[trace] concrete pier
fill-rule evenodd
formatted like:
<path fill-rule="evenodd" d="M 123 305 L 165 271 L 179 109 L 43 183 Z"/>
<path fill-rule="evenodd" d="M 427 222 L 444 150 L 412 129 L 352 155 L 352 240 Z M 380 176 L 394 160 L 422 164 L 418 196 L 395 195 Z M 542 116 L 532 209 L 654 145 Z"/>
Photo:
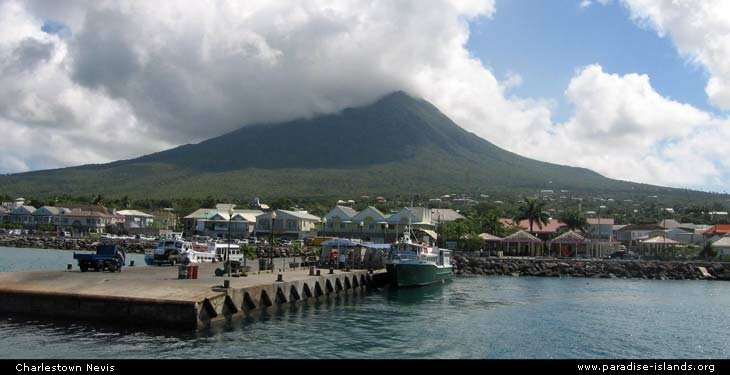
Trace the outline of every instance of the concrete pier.
<path fill-rule="evenodd" d="M 357 293 L 372 286 L 387 284 L 387 274 L 383 271 L 377 271 L 371 274 L 364 270 L 352 270 L 348 272 L 336 270 L 331 275 L 328 270 L 322 270 L 321 276 L 309 276 L 309 269 L 281 272 L 283 281 L 277 281 L 278 273 L 264 273 L 230 278 L 230 288 L 223 288 L 225 277 L 216 277 L 213 272 L 221 264 L 200 264 L 198 279 L 178 279 L 178 267 L 125 267 L 122 273 L 66 271 L 36 271 L 0 273 L 0 312 L 37 314 L 53 317 L 99 320 L 130 324 L 140 324 L 185 329 L 196 329 L 205 327 L 215 322 L 243 316 L 273 307 L 331 296 L 342 293 Z"/>

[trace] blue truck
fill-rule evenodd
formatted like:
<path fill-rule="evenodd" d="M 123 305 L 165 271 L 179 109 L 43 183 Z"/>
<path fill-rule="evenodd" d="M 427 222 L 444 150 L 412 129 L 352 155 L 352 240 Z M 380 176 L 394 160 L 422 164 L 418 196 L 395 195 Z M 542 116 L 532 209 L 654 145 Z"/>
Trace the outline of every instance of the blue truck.
<path fill-rule="evenodd" d="M 81 271 L 85 272 L 89 270 L 100 271 L 120 272 L 125 264 L 125 254 L 117 245 L 109 244 L 99 244 L 96 249 L 96 253 L 91 254 L 81 253 L 80 254 L 74 253 L 73 258 L 78 260 L 78 264 Z"/>

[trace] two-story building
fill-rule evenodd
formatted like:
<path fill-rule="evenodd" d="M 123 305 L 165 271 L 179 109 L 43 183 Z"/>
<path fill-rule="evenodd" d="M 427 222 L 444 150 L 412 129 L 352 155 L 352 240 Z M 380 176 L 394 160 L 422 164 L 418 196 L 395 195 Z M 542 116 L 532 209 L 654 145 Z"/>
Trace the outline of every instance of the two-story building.
<path fill-rule="evenodd" d="M 48 206 L 42 206 L 33 212 L 34 221 L 36 226 L 56 226 L 56 222 L 59 215 L 63 212 L 69 211 L 69 209 L 60 207 Z"/>
<path fill-rule="evenodd" d="M 106 233 L 106 226 L 114 226 L 114 216 L 104 210 L 85 210 L 80 208 L 76 208 L 61 212 L 56 218 L 56 224 L 60 229 L 70 231 L 75 234 L 102 233 Z"/>
<path fill-rule="evenodd" d="M 166 210 L 156 211 L 152 212 L 155 218 L 154 220 L 159 224 L 159 229 L 173 230 L 177 228 L 178 222 L 178 217 L 176 213 L 171 209 L 164 209 Z"/>
<path fill-rule="evenodd" d="M 116 211 L 115 215 L 120 215 L 125 218 L 124 225 L 124 229 L 128 230 L 133 229 L 141 229 L 150 228 L 154 221 L 155 216 L 141 211 L 135 210 L 119 210 L 121 211 Z"/>
<path fill-rule="evenodd" d="M 587 224 L 585 231 L 584 237 L 590 240 L 611 241 L 614 239 L 614 234 L 613 227 L 615 224 L 614 218 L 586 218 Z"/>
<path fill-rule="evenodd" d="M 8 208 L 1 206 L 0 207 L 0 224 L 5 224 L 3 223 L 9 222 L 9 217 L 10 211 Z"/>
<path fill-rule="evenodd" d="M 374 207 L 370 206 L 359 212 L 351 208 L 343 206 L 336 206 L 326 214 L 323 220 L 323 224 L 319 234 L 325 236 L 331 236 L 345 238 L 355 238 L 378 243 L 393 242 L 407 230 L 409 223 L 413 231 L 422 231 L 434 240 L 436 236 L 435 228 L 439 222 L 451 221 L 464 217 L 452 210 L 440 209 L 432 209 L 420 207 L 407 207 L 388 215 Z M 440 219 L 434 217 L 433 212 L 438 213 Z"/>
<path fill-rule="evenodd" d="M 245 238 L 250 236 L 254 231 L 256 227 L 256 217 L 264 212 L 257 209 L 236 209 L 236 204 L 217 204 L 215 208 L 201 208 L 188 215 L 183 218 L 183 229 L 186 236 L 197 235 L 201 235 L 216 238 L 226 238 L 229 233 L 229 224 L 231 238 Z"/>
<path fill-rule="evenodd" d="M 297 239 L 302 239 L 315 236 L 317 232 L 317 224 L 322 221 L 319 217 L 312 215 L 305 211 L 274 210 L 276 211 L 262 213 L 256 217 L 256 223 L 255 232 L 257 237 L 267 237 L 273 234 L 276 238 Z"/>
<path fill-rule="evenodd" d="M 33 215 L 32 215 L 36 208 L 32 206 L 25 205 L 21 205 L 14 209 L 10 213 L 10 222 L 14 224 L 21 225 L 26 228 L 35 226 L 35 221 Z"/>
<path fill-rule="evenodd" d="M 653 231 L 662 230 L 666 229 L 657 224 L 631 224 L 623 227 L 616 232 L 617 238 L 615 238 L 623 244 L 629 246 L 636 246 L 641 240 L 648 239 L 648 235 Z"/>

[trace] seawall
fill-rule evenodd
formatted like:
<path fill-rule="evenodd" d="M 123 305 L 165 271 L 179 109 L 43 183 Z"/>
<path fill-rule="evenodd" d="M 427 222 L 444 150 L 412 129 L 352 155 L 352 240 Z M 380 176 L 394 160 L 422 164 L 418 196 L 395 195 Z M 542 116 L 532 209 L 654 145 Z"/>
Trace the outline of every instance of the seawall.
<path fill-rule="evenodd" d="M 454 272 L 458 275 L 497 275 L 551 277 L 625 278 L 654 279 L 665 280 L 730 280 L 730 263 L 699 261 L 657 261 L 635 260 L 540 259 L 526 258 L 493 258 L 458 256 L 454 257 Z"/>

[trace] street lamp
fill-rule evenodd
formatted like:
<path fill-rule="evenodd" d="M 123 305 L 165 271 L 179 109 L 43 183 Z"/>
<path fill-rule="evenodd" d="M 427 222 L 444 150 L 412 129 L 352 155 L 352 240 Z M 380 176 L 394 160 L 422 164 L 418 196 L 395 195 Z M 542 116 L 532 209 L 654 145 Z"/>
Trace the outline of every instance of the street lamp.
<path fill-rule="evenodd" d="M 599 253 L 602 253 L 601 238 L 601 209 L 603 209 L 607 207 L 602 205 L 598 207 L 598 248 L 596 253 L 597 254 L 595 255 L 600 257 Z"/>
<path fill-rule="evenodd" d="M 361 231 L 361 235 L 360 237 L 362 243 L 363 240 L 363 234 L 364 222 L 361 220 L 358 225 L 359 225 Z"/>
<path fill-rule="evenodd" d="M 271 267 L 271 270 L 273 274 L 273 264 L 274 244 L 274 229 L 276 217 L 277 216 L 275 212 L 276 211 L 272 211 L 271 216 L 271 234 L 270 255 L 270 260 L 269 267 Z"/>
<path fill-rule="evenodd" d="M 229 213 L 228 228 L 228 241 L 227 248 L 226 263 L 223 263 L 228 265 L 228 277 L 230 281 L 232 264 L 230 260 L 230 255 L 231 235 L 231 231 L 232 219 L 234 211 L 232 207 L 231 207 L 228 212 Z"/>
<path fill-rule="evenodd" d="M 325 216 L 322 220 L 323 226 L 323 234 L 321 235 L 326 236 L 327 234 L 326 229 L 327 219 Z"/>
<path fill-rule="evenodd" d="M 383 228 L 383 235 L 384 233 L 383 242 L 384 244 L 387 243 L 386 237 L 387 235 L 387 229 L 389 228 L 389 224 L 387 223 L 385 223 Z"/>

